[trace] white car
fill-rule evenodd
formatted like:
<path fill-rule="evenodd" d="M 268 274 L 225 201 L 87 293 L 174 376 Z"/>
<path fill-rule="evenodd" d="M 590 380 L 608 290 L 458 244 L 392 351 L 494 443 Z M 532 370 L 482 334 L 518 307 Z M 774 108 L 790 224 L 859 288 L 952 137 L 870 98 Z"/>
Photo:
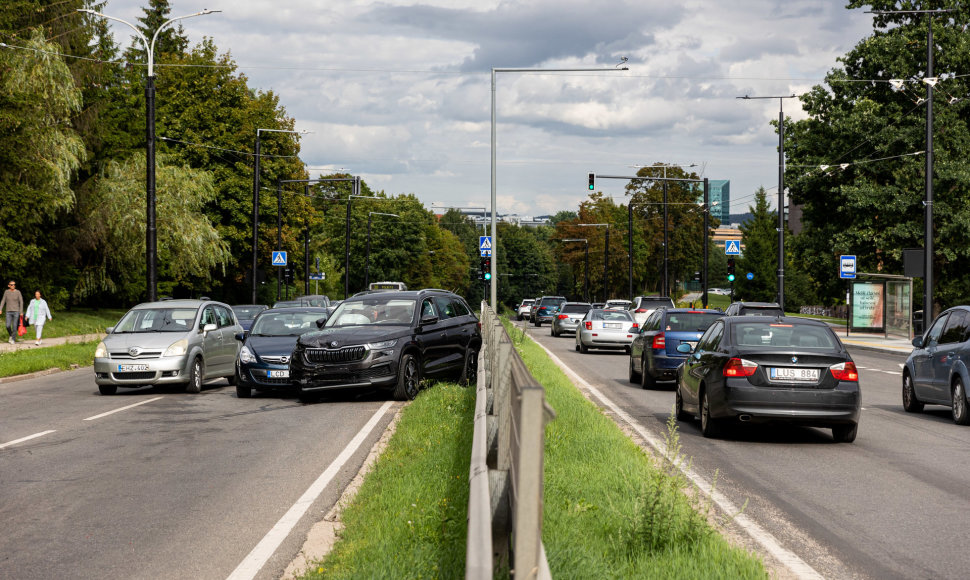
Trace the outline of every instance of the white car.
<path fill-rule="evenodd" d="M 658 296 L 638 296 L 634 298 L 633 303 L 629 305 L 629 310 L 633 316 L 634 320 L 641 326 L 652 313 L 659 307 L 666 307 L 673 308 L 675 305 L 670 297 Z"/>
<path fill-rule="evenodd" d="M 591 309 L 585 315 L 577 329 L 575 350 L 586 354 L 590 348 L 623 349 L 629 353 L 633 341 L 639 332 L 639 327 L 628 310 Z"/>
<path fill-rule="evenodd" d="M 630 300 L 620 299 L 610 299 L 605 304 L 604 309 L 620 309 L 624 310 L 628 309 L 632 303 Z"/>
<path fill-rule="evenodd" d="M 517 308 L 517 320 L 521 321 L 522 320 L 529 317 L 532 305 L 535 303 L 535 299 L 524 299 L 521 304 Z"/>

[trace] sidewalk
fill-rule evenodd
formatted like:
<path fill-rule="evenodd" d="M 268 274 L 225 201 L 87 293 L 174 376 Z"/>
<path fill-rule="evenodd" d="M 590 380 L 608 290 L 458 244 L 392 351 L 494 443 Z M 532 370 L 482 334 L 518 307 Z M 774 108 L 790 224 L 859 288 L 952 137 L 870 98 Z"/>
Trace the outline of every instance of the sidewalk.
<path fill-rule="evenodd" d="M 47 347 L 66 344 L 87 342 L 99 340 L 105 336 L 103 333 L 65 336 L 52 338 L 43 338 L 40 346 L 35 345 L 33 328 L 31 326 L 24 337 L 20 337 L 15 344 L 11 344 L 7 341 L 0 342 L 0 353 L 4 353 L 27 349 L 41 349 Z"/>
<path fill-rule="evenodd" d="M 911 340 L 906 338 L 893 336 L 886 337 L 882 334 L 853 333 L 851 332 L 846 336 L 844 327 L 841 328 L 841 333 L 837 327 L 832 327 L 845 346 L 868 350 L 897 353 L 907 355 L 913 350 Z"/>

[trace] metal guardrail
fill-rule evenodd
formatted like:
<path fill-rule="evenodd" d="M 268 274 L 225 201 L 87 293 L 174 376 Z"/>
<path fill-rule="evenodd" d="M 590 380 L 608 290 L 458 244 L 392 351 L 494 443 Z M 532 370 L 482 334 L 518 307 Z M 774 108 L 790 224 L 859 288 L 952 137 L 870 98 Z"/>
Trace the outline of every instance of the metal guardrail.
<path fill-rule="evenodd" d="M 470 488 L 466 553 L 466 579 L 492 580 L 495 567 L 507 567 L 516 579 L 552 580 L 542 540 L 544 426 L 555 417 L 555 412 L 545 401 L 545 390 L 533 377 L 512 345 L 511 338 L 491 308 L 483 301 L 481 313 L 483 343 L 479 355 L 479 367 L 470 472 Z"/>

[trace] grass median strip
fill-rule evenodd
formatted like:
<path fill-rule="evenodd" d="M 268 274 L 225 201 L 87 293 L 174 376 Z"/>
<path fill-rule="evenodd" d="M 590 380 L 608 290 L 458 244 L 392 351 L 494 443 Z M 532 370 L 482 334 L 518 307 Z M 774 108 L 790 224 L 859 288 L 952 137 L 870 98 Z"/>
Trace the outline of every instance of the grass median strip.
<path fill-rule="evenodd" d="M 702 502 L 700 493 L 683 493 L 690 487 L 675 467 L 649 457 L 597 407 L 587 400 L 536 344 L 513 329 L 515 346 L 538 381 L 545 386 L 548 401 L 558 415 L 546 428 L 543 539 L 553 578 L 768 578 L 759 558 L 729 544 L 709 522 L 716 519 L 709 505 Z M 388 446 L 340 517 L 344 526 L 330 555 L 311 566 L 303 578 L 463 578 L 467 518 L 468 478 L 475 391 L 439 382 L 403 409 L 399 424 Z M 667 437 L 669 446 L 677 448 L 676 422 L 671 422 Z"/>
<path fill-rule="evenodd" d="M 15 351 L 0 353 L 0 377 L 6 377 L 20 375 L 56 368 L 64 370 L 70 369 L 74 365 L 81 367 L 93 365 L 95 349 L 98 341 L 82 343 L 71 343 L 62 345 L 27 349 L 20 349 Z"/>

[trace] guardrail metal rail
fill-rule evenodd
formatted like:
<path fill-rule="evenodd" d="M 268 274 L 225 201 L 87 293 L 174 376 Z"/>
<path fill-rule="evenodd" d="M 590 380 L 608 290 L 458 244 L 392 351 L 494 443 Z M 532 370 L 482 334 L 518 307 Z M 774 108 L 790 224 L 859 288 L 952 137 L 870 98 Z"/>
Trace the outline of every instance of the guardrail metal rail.
<path fill-rule="evenodd" d="M 511 338 L 492 309 L 483 301 L 481 310 L 482 336 L 476 391 L 476 402 L 470 472 L 466 558 L 466 579 L 493 580 L 494 569 L 507 567 L 514 579 L 552 579 L 541 538 L 543 505 L 544 426 L 555 417 L 555 411 L 545 402 L 545 390 L 531 374 L 513 347 Z"/>

